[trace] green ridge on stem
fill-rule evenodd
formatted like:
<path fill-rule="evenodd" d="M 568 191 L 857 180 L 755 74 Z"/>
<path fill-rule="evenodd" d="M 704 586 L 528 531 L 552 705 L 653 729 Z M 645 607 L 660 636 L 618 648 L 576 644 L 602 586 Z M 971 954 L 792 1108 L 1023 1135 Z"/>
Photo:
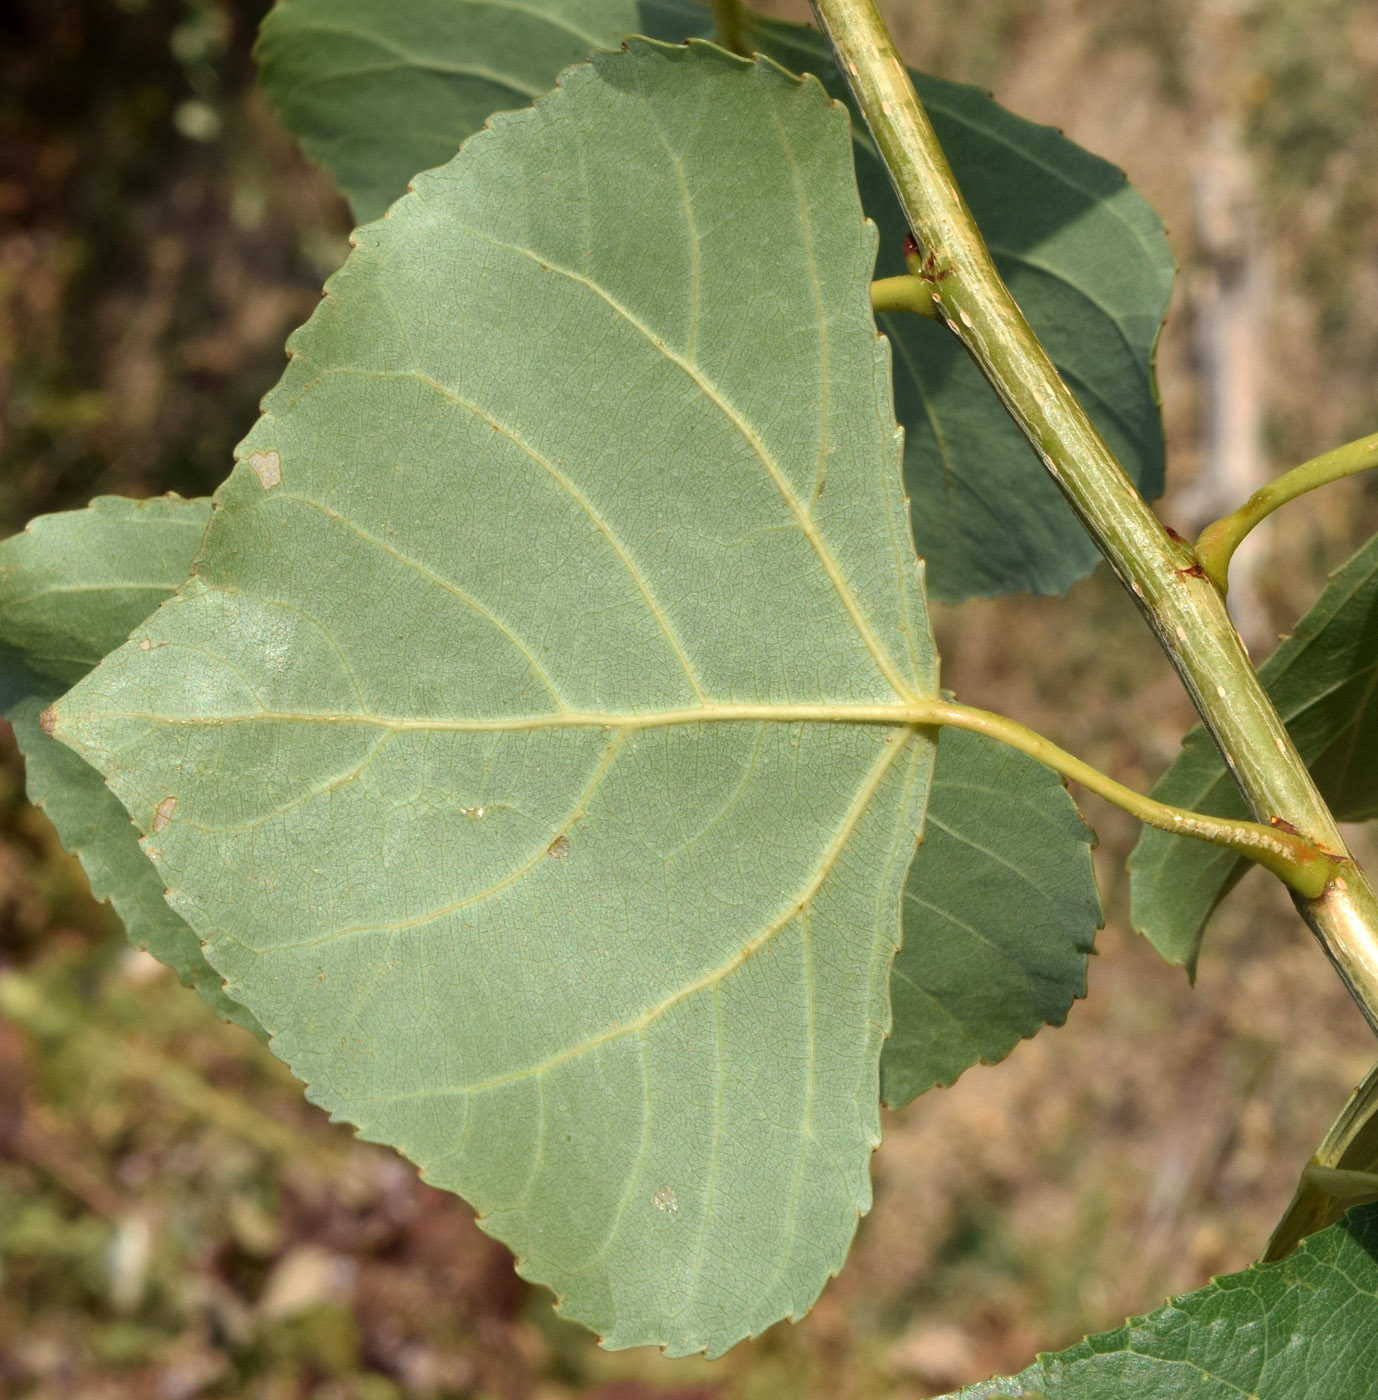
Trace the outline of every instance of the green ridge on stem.
<path fill-rule="evenodd" d="M 1195 548 L 1201 567 L 1223 596 L 1227 594 L 1229 564 L 1234 553 L 1247 535 L 1275 510 L 1309 491 L 1378 466 L 1378 434 L 1373 434 L 1332 450 L 1308 461 L 1276 478 L 1254 493 L 1242 507 L 1206 526 L 1198 537 Z"/>
<path fill-rule="evenodd" d="M 1348 855 L 1336 823 L 1260 683 L 1216 586 L 1207 577 L 1189 544 L 1167 533 L 1061 377 L 998 273 L 874 0 L 810 0 L 885 162 L 914 236 L 935 274 L 936 308 L 971 355 L 1153 628 L 1258 819 L 1271 825 L 1283 823 L 1324 850 Z M 1378 897 L 1357 865 L 1347 865 L 1345 878 L 1330 881 L 1318 898 L 1294 890 L 1294 900 L 1376 1033 L 1378 1029 Z"/>

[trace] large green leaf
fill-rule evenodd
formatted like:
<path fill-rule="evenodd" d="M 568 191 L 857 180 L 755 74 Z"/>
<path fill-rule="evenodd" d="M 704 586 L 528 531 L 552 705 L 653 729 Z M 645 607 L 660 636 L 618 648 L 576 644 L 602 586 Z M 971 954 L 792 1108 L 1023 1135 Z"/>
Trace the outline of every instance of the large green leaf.
<path fill-rule="evenodd" d="M 667 41 L 710 32 L 707 7 L 681 0 L 550 0 L 539 6 L 467 0 L 285 0 L 267 18 L 259 48 L 264 83 L 287 123 L 348 191 L 360 218 L 374 218 L 403 190 L 411 173 L 444 160 L 495 107 L 521 105 L 592 47 L 614 48 L 635 29 Z M 922 97 L 1002 273 L 1066 378 L 1146 496 L 1162 492 L 1164 450 L 1151 360 L 1172 285 L 1173 262 L 1160 221 L 1117 170 L 1051 130 L 1014 117 L 977 89 L 916 75 Z M 1061 496 L 956 339 L 930 320 L 894 315 L 880 318 L 895 347 L 896 410 L 907 431 L 905 469 L 918 547 L 929 562 L 929 585 L 945 600 L 1015 591 L 1060 592 L 1094 568 L 1099 555 Z M 752 17 L 751 43 L 793 71 L 815 72 L 834 96 L 850 103 L 850 94 L 821 35 L 807 27 Z M 905 224 L 881 162 L 856 117 L 857 163 L 863 206 L 881 229 L 880 275 L 902 273 Z"/>
<path fill-rule="evenodd" d="M 1062 1024 L 1073 1001 L 1085 992 L 1086 963 L 1102 918 L 1090 854 L 1093 839 L 1059 777 L 1024 755 L 976 734 L 950 729 L 942 732 L 922 843 L 911 864 L 904 897 L 903 944 L 891 974 L 894 1026 L 882 1056 L 881 1095 L 888 1106 L 899 1107 L 936 1085 L 949 1084 L 975 1062 L 993 1063 L 1046 1024 Z"/>
<path fill-rule="evenodd" d="M 1378 1392 L 1378 1206 L 1352 1210 L 1344 1221 L 1307 1240 L 1288 1259 L 1226 1276 L 1114 1331 L 1090 1337 L 1063 1352 L 1046 1356 L 1016 1377 L 982 1382 L 959 1391 L 960 1400 L 1214 1400 L 1371 1400 Z"/>
<path fill-rule="evenodd" d="M 164 902 L 163 881 L 140 848 L 137 830 L 98 772 L 43 731 L 39 718 L 52 701 L 120 644 L 187 577 L 209 521 L 210 503 L 169 497 L 143 501 L 101 496 L 88 509 L 37 518 L 25 531 L 0 544 L 0 711 L 11 725 L 26 762 L 27 795 L 49 816 L 65 849 L 79 857 L 96 898 L 109 901 L 126 928 L 130 941 L 173 969 L 185 984 L 195 988 L 220 1016 L 258 1032 L 253 1017 L 224 994 L 221 977 L 207 964 L 193 930 Z"/>
<path fill-rule="evenodd" d="M 1332 575 L 1322 595 L 1259 670 L 1261 680 L 1328 803 L 1341 821 L 1367 821 L 1378 815 L 1378 537 L 1374 537 Z M 1248 863 L 1219 848 L 1146 828 L 1130 858 L 1132 921 L 1167 960 L 1194 972 L 1205 924 L 1214 908 L 1246 871 Z M 1188 733 L 1179 756 L 1151 792 L 1162 801 L 1222 816 L 1249 816 L 1243 798 L 1203 726 Z"/>
<path fill-rule="evenodd" d="M 174 903 L 314 1097 L 476 1204 L 487 1228 L 610 1344 L 715 1351 L 809 1305 L 841 1260 L 868 1199 L 888 977 L 935 744 L 903 720 L 936 686 L 920 566 L 908 535 L 886 346 L 868 314 L 875 236 L 856 201 L 848 120 L 815 83 L 702 46 L 665 48 L 636 40 L 627 53 L 597 57 L 529 111 L 497 118 L 359 241 L 307 328 L 218 502 L 196 579 L 111 657 L 57 706 L 57 733 L 101 768 L 142 829 Z"/>

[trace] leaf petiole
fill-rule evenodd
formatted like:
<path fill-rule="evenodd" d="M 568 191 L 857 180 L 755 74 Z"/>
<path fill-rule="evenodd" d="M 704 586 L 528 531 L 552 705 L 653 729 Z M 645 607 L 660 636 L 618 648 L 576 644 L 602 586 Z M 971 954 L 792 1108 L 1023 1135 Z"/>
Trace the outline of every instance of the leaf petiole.
<path fill-rule="evenodd" d="M 1279 507 L 1316 488 L 1378 466 L 1378 434 L 1373 434 L 1327 452 L 1279 476 L 1252 495 L 1242 507 L 1206 526 L 1198 538 L 1195 548 L 1201 567 L 1223 596 L 1228 592 L 1228 571 L 1231 558 L 1247 534 Z"/>
<path fill-rule="evenodd" d="M 1292 889 L 1312 900 L 1323 895 L 1333 880 L 1341 880 L 1350 862 L 1328 853 L 1285 827 L 1214 817 L 1167 805 L 1127 787 L 1013 719 L 953 701 L 936 701 L 924 707 L 929 725 L 947 725 L 980 733 L 1016 749 L 1126 811 L 1144 823 L 1174 834 L 1188 836 L 1228 848 L 1265 867 Z"/>
<path fill-rule="evenodd" d="M 917 275 L 901 275 L 877 280 L 871 284 L 871 299 L 873 312 L 878 315 L 890 312 L 909 312 L 937 320 L 942 319 L 936 294 L 931 283 Z"/>

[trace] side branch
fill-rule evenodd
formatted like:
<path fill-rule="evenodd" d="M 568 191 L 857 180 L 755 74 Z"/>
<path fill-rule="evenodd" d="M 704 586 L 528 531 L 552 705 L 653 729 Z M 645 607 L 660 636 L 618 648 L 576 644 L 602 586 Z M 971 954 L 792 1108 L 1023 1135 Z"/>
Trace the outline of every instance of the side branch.
<path fill-rule="evenodd" d="M 1284 822 L 1321 850 L 1347 854 L 1337 826 L 1260 683 L 1228 615 L 1223 599 L 1186 543 L 1168 534 L 1063 381 L 1002 280 L 960 192 L 926 113 L 873 0 L 812 0 L 813 7 L 876 142 L 916 239 L 942 276 L 935 284 L 937 310 L 974 359 L 1155 631 L 1259 821 Z M 1297 908 L 1320 940 L 1371 1024 L 1378 1032 L 1378 898 L 1356 865 L 1315 899 L 1293 892 Z"/>
<path fill-rule="evenodd" d="M 1308 461 L 1266 484 L 1239 509 L 1206 526 L 1195 543 L 1197 557 L 1206 575 L 1224 596 L 1228 590 L 1228 569 L 1233 554 L 1247 534 L 1275 510 L 1305 493 L 1349 476 L 1378 467 L 1378 433 L 1345 445 Z"/>

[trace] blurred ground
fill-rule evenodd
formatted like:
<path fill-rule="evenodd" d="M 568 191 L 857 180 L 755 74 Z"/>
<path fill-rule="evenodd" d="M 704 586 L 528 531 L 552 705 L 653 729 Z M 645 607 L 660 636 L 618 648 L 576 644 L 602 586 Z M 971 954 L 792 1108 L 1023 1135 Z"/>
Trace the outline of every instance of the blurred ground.
<path fill-rule="evenodd" d="M 1108 914 L 1087 998 L 1058 1029 L 893 1116 L 875 1166 L 877 1200 L 846 1269 L 802 1327 L 779 1327 L 716 1364 L 601 1352 L 514 1276 L 505 1252 L 479 1235 L 462 1203 L 419 1185 L 410 1167 L 325 1122 L 276 1062 L 122 942 L 42 819 L 23 804 L 21 768 L 6 737 L 0 767 L 0 1395 L 18 1400 L 396 1400 L 400 1397 L 719 1397 L 921 1397 L 1005 1369 L 1252 1259 L 1289 1196 L 1296 1172 L 1373 1054 L 1372 1038 L 1283 897 L 1257 876 L 1245 881 L 1215 923 L 1194 991 L 1126 929 L 1123 866 L 1134 824 L 1090 802 Z M 264 3 L 226 0 L 15 0 L 0 9 L 0 534 L 99 492 L 208 491 L 283 363 L 281 345 L 345 250 L 346 211 L 253 95 L 249 42 Z M 1203 332 L 1233 254 L 1202 219 L 1202 190 L 1222 139 L 1242 162 L 1269 293 L 1253 338 L 1267 475 L 1378 425 L 1378 15 L 1357 0 L 1166 0 L 1145 9 L 1105 0 L 896 0 L 889 8 L 908 55 L 945 76 L 974 81 L 1119 163 L 1168 220 L 1183 275 L 1160 357 L 1173 483 L 1163 516 L 1185 530 L 1210 456 L 1217 389 Z M 939 620 L 945 680 L 966 698 L 1016 715 L 1130 783 L 1145 788 L 1169 761 L 1192 716 L 1178 685 L 1114 584 L 1099 574 L 1064 601 L 1022 598 L 945 610 Z M 1331 568 L 1378 526 L 1378 483 L 1353 481 L 1287 508 L 1254 568 L 1260 619 L 1285 631 Z"/>

